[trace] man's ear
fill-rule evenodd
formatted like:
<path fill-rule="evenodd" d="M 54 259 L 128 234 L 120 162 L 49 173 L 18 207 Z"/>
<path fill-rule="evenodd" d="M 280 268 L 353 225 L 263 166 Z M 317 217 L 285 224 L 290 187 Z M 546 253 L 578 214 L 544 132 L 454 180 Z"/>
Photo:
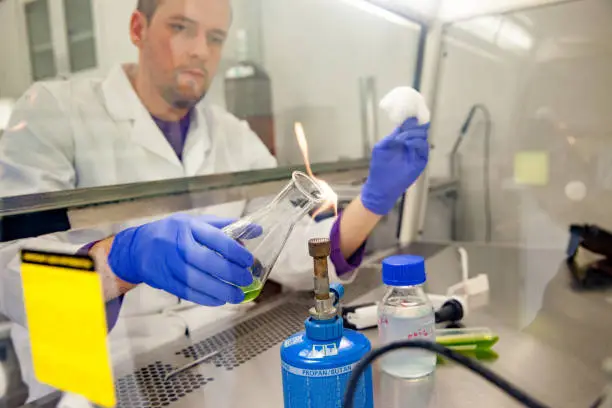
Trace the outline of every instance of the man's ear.
<path fill-rule="evenodd" d="M 129 28 L 131 41 L 136 47 L 141 48 L 143 40 L 146 35 L 146 31 L 148 27 L 148 21 L 145 15 L 137 10 L 131 14 L 130 24 Z"/>

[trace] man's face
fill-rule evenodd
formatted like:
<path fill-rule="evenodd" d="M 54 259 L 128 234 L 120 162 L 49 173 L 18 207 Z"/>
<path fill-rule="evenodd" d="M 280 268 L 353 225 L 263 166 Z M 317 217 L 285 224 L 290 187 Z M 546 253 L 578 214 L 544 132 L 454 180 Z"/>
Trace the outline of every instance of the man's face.
<path fill-rule="evenodd" d="M 231 21 L 231 12 L 229 0 L 162 0 L 148 24 L 144 16 L 134 16 L 132 23 L 132 38 L 140 50 L 140 62 L 160 94 L 171 106 L 182 109 L 194 106 L 205 96 L 217 71 L 223 47 Z M 138 19 L 142 19 L 142 27 L 138 25 Z"/>

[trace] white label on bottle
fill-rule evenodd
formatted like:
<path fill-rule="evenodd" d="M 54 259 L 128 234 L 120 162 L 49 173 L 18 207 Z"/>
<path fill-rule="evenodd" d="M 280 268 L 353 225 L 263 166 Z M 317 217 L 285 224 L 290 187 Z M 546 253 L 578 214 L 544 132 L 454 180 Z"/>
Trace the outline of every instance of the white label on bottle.
<path fill-rule="evenodd" d="M 378 321 L 380 341 L 382 345 L 387 343 L 403 340 L 424 340 L 435 341 L 435 322 L 434 317 L 429 314 L 422 317 L 405 317 L 381 315 Z"/>
<path fill-rule="evenodd" d="M 338 350 L 336 344 L 332 343 L 333 344 L 317 345 L 313 345 L 311 352 L 308 354 L 308 358 L 315 358 L 313 359 L 323 358 L 327 356 L 333 356 L 338 354 Z"/>

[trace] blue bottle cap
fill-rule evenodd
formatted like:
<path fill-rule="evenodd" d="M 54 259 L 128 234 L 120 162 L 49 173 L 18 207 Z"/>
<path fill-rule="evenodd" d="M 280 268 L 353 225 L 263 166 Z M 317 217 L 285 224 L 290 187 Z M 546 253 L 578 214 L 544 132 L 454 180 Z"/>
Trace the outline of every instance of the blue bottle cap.
<path fill-rule="evenodd" d="M 308 338 L 317 341 L 326 341 L 339 340 L 343 335 L 343 319 L 339 317 L 327 320 L 317 320 L 310 317 L 305 322 L 305 331 Z"/>
<path fill-rule="evenodd" d="M 405 255 L 398 255 L 386 258 L 383 262 L 382 275 L 383 273 L 383 282 L 389 286 L 411 286 L 420 285 L 426 282 L 425 261 L 421 256 Z"/>

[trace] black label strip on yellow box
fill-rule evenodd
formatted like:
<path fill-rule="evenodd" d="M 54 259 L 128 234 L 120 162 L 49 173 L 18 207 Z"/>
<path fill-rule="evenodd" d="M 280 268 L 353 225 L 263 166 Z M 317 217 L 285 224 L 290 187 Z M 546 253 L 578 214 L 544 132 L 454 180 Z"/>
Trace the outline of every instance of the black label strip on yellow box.
<path fill-rule="evenodd" d="M 21 257 L 22 262 L 46 266 L 53 266 L 91 272 L 95 271 L 95 265 L 93 260 L 90 256 L 75 255 L 71 255 L 29 250 L 22 250 Z"/>
<path fill-rule="evenodd" d="M 81 395 L 95 404 L 112 408 L 116 403 L 111 361 L 108 347 L 105 305 L 101 281 L 95 270 L 95 264 L 91 257 L 39 251 L 23 250 L 21 254 L 21 268 L 25 306 L 30 336 L 34 369 L 37 379 L 41 382 L 63 391 Z"/>

